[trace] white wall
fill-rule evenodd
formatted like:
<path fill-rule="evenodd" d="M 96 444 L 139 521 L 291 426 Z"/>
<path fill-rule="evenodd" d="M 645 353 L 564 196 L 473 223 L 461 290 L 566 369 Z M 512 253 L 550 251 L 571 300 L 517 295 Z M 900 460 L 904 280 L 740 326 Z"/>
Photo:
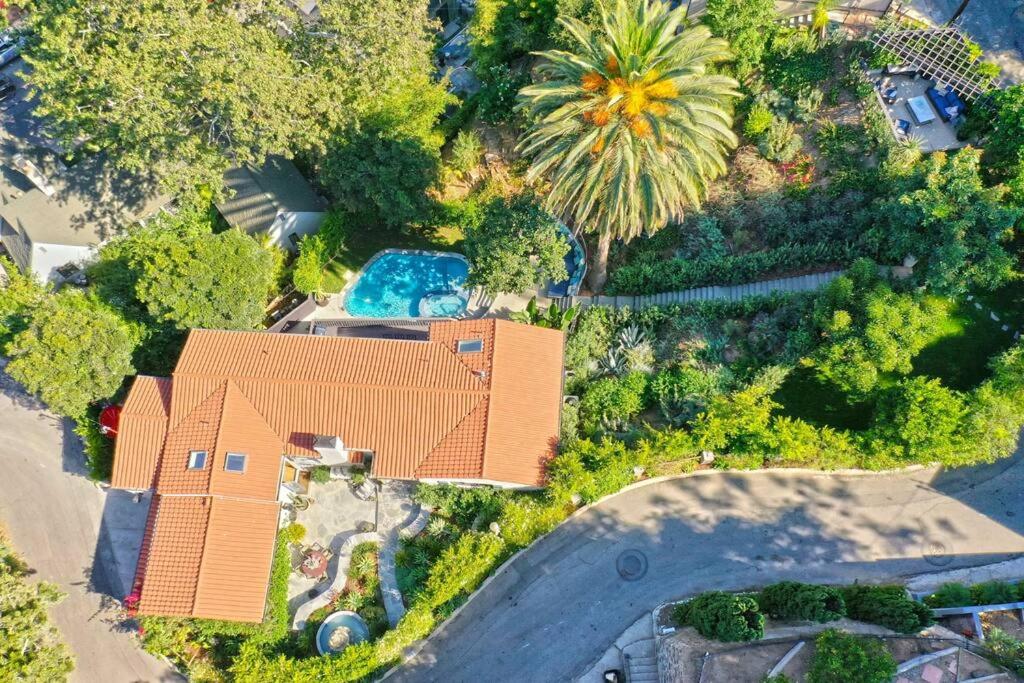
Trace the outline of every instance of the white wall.
<path fill-rule="evenodd" d="M 269 230 L 270 243 L 292 251 L 296 250 L 289 237 L 293 233 L 300 237 L 317 231 L 325 218 L 325 214 L 321 212 L 281 212 Z"/>
<path fill-rule="evenodd" d="M 31 256 L 31 270 L 42 281 L 57 281 L 61 277 L 56 269 L 70 263 L 81 263 L 90 259 L 96 254 L 97 248 L 93 246 L 75 246 L 48 244 L 33 244 Z"/>

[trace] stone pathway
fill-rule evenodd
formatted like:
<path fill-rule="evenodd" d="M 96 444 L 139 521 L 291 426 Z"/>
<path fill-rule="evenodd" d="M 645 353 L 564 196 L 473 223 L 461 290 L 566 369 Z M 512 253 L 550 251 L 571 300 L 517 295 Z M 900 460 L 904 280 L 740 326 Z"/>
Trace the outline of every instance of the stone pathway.
<path fill-rule="evenodd" d="M 338 553 L 337 567 L 334 578 L 329 585 L 313 598 L 299 606 L 295 614 L 292 626 L 293 630 L 302 630 L 313 612 L 330 603 L 343 589 L 347 580 L 347 574 L 353 549 L 360 544 L 370 542 L 382 544 L 382 537 L 374 531 L 350 536 L 342 545 Z"/>
<path fill-rule="evenodd" d="M 399 549 L 401 538 L 410 538 L 418 534 L 425 528 L 430 516 L 430 510 L 422 506 L 413 520 L 403 527 L 392 529 L 380 550 L 378 567 L 381 593 L 390 626 L 394 628 L 405 614 L 406 610 L 398 585 L 396 569 L 396 556 Z"/>
<path fill-rule="evenodd" d="M 815 290 L 830 282 L 841 274 L 841 270 L 832 271 L 730 286 L 707 286 L 672 292 L 668 292 L 650 295 L 590 296 L 581 296 L 571 297 L 572 304 L 585 308 L 593 305 L 617 308 L 628 307 L 635 309 L 647 307 L 716 300 L 737 301 L 750 297 L 767 296 L 776 293 L 803 292 Z"/>

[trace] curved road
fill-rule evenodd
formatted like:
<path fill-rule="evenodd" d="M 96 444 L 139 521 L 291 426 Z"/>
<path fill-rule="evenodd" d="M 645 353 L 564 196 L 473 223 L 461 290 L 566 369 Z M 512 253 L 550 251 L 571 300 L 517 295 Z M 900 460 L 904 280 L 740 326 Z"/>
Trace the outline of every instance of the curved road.
<path fill-rule="evenodd" d="M 105 493 L 85 477 L 80 444 L 67 425 L 45 411 L 21 390 L 3 371 L 0 358 L 0 494 L 0 523 L 10 534 L 15 546 L 39 579 L 56 582 L 69 596 L 51 612 L 54 620 L 76 658 L 76 668 L 71 680 L 87 683 L 125 683 L 182 680 L 170 667 L 140 649 L 133 638 L 119 626 L 117 610 L 106 593 L 120 594 L 115 564 L 109 551 L 112 519 Z M 99 549 L 100 561 L 93 561 Z"/>
<path fill-rule="evenodd" d="M 597 659 L 623 630 L 659 603 L 709 589 L 744 589 L 782 579 L 822 582 L 885 581 L 923 572 L 989 563 L 1024 554 L 1024 458 L 1019 454 L 994 465 L 947 472 L 928 470 L 892 475 L 840 475 L 774 470 L 744 473 L 716 472 L 637 487 L 607 500 L 568 521 L 515 560 L 428 641 L 425 648 L 388 681 L 507 682 L 569 681 Z M 625 550 L 640 550 L 649 561 L 646 576 L 626 582 L 616 571 L 616 558 Z"/>

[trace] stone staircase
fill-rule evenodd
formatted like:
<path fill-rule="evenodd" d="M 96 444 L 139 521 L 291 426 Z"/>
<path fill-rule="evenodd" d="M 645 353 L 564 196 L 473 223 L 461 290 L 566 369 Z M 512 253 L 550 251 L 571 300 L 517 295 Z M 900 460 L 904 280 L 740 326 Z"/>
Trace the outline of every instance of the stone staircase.
<path fill-rule="evenodd" d="M 622 658 L 628 683 L 659 683 L 659 673 L 655 638 L 646 638 L 629 644 L 622 649 Z"/>
<path fill-rule="evenodd" d="M 777 293 L 792 293 L 814 291 L 830 282 L 841 274 L 841 270 L 831 271 L 730 286 L 703 286 L 680 291 L 659 293 L 650 295 L 588 296 L 567 297 L 557 300 L 560 307 L 578 305 L 582 308 L 589 306 L 603 306 L 617 308 L 628 307 L 632 309 L 707 301 L 738 301 L 749 297 L 768 296 Z"/>

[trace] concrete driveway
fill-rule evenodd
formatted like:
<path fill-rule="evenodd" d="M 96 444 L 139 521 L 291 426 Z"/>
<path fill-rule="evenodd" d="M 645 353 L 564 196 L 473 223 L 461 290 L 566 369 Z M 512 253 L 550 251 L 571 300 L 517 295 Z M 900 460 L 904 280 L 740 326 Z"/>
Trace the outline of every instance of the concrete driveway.
<path fill-rule="evenodd" d="M 118 612 L 110 596 L 124 597 L 124 580 L 134 572 L 133 553 L 137 553 L 140 520 L 145 514 L 147 502 L 134 505 L 123 491 L 108 495 L 84 476 L 83 458 L 78 441 L 67 424 L 43 410 L 3 372 L 0 359 L 0 461 L 4 470 L 0 480 L 0 520 L 38 579 L 52 581 L 69 595 L 52 613 L 53 618 L 76 658 L 76 669 L 71 679 L 88 683 L 126 683 L 140 681 L 177 681 L 182 680 L 168 665 L 142 651 L 118 621 Z"/>
<path fill-rule="evenodd" d="M 924 572 L 994 562 L 1024 553 L 1024 465 L 1020 454 L 995 465 L 946 473 L 930 469 L 899 475 L 836 476 L 799 472 L 714 473 L 641 486 L 606 501 L 568 522 L 520 556 L 426 644 L 425 649 L 389 680 L 462 682 L 567 681 L 597 659 L 624 629 L 659 603 L 709 589 L 743 589 L 786 578 L 815 582 L 885 581 Z M 616 571 L 616 559 L 628 549 L 642 552 L 649 566 L 640 579 L 627 581 Z"/>

